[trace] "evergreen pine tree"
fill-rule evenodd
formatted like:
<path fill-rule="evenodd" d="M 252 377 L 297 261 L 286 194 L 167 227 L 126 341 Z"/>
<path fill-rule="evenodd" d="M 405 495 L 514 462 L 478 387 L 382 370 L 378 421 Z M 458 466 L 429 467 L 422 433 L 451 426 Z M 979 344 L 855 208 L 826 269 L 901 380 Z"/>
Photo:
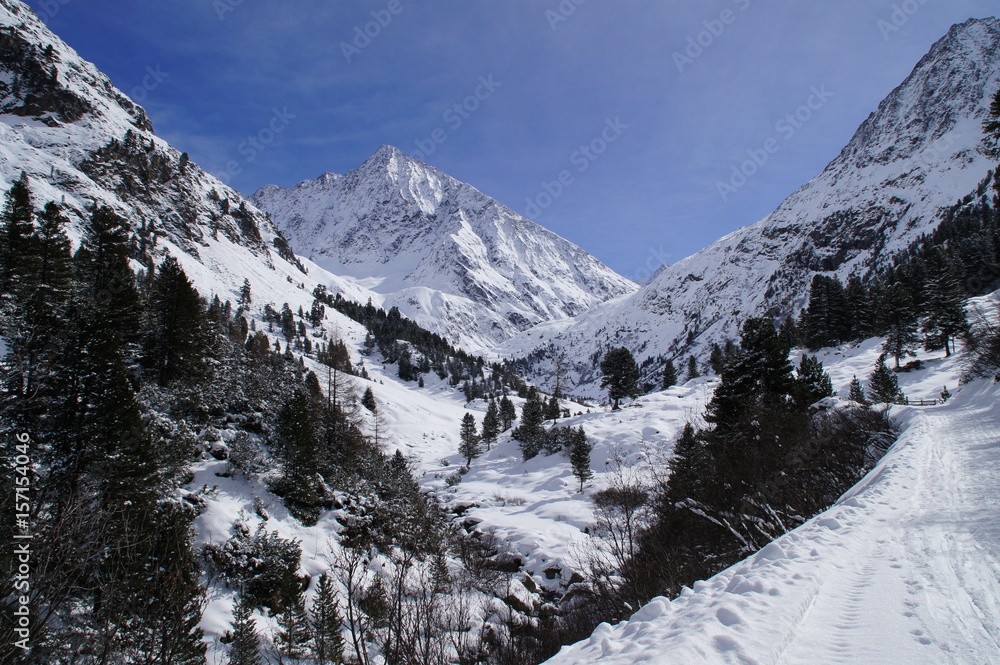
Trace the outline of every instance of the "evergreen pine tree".
<path fill-rule="evenodd" d="M 303 388 L 296 388 L 279 413 L 278 424 L 284 456 L 284 470 L 279 490 L 290 510 L 306 524 L 313 524 L 318 516 L 321 493 L 317 478 L 319 471 L 319 454 L 314 422 L 314 410 L 309 396 Z"/>
<path fill-rule="evenodd" d="M 128 504 L 140 511 L 152 502 L 160 485 L 160 450 L 142 419 L 138 402 L 123 359 L 124 348 L 115 331 L 108 329 L 108 319 L 96 316 L 90 308 L 73 308 L 67 316 L 67 329 L 75 331 L 54 364 L 52 380 L 54 401 L 50 404 L 50 423 L 54 429 L 53 436 L 56 473 L 66 473 L 73 492 L 81 484 L 97 488 L 105 506 L 112 511 Z"/>
<path fill-rule="evenodd" d="M 912 322 L 898 322 L 890 328 L 883 346 L 883 350 L 894 358 L 896 370 L 901 367 L 901 361 L 908 357 L 914 357 L 918 339 L 916 332 L 916 324 Z"/>
<path fill-rule="evenodd" d="M 412 354 L 408 348 L 404 348 L 400 354 L 398 362 L 398 377 L 404 381 L 412 381 L 418 379 L 416 370 L 412 360 Z M 471 400 L 471 395 L 467 395 L 467 402 Z"/>
<path fill-rule="evenodd" d="M 466 458 L 466 467 L 471 466 L 472 460 L 480 454 L 480 438 L 477 432 L 477 426 L 475 418 L 472 413 L 467 412 L 463 417 L 460 432 L 460 445 L 459 452 Z"/>
<path fill-rule="evenodd" d="M 701 375 L 699 371 L 697 361 L 693 355 L 689 357 L 687 365 L 687 375 L 686 380 L 690 381 L 690 380 L 701 377 Z"/>
<path fill-rule="evenodd" d="M 519 426 L 514 430 L 513 435 L 520 443 L 522 454 L 525 460 L 533 458 L 541 449 L 545 436 L 545 432 L 542 425 L 544 421 L 543 405 L 536 388 L 532 386 L 528 392 L 525 404 L 522 410 Z"/>
<path fill-rule="evenodd" d="M 661 388 L 664 390 L 668 389 L 676 385 L 678 380 L 677 371 L 672 359 L 668 359 L 663 370 L 661 382 Z"/>
<path fill-rule="evenodd" d="M 279 320 L 282 332 L 286 339 L 289 343 L 296 334 L 296 329 L 294 315 L 288 303 L 284 303 L 281 311 L 279 315 Z"/>
<path fill-rule="evenodd" d="M 546 404 L 545 411 L 545 419 L 555 421 L 559 418 L 561 411 L 559 401 L 555 396 L 551 396 Z"/>
<path fill-rule="evenodd" d="M 277 619 L 278 629 L 275 641 L 282 655 L 292 659 L 305 659 L 313 648 L 313 635 L 306 610 L 304 596 L 298 592 L 285 599 Z"/>
<path fill-rule="evenodd" d="M 713 343 L 708 364 L 716 375 L 721 375 L 725 364 L 725 355 L 721 346 L 717 343 Z"/>
<path fill-rule="evenodd" d="M 668 500 L 673 501 L 681 501 L 698 495 L 701 484 L 711 476 L 709 457 L 704 442 L 699 436 L 691 423 L 686 423 L 675 445 L 673 456 L 670 462 L 670 475 L 668 481 Z"/>
<path fill-rule="evenodd" d="M 39 216 L 34 248 L 36 252 L 34 263 L 35 271 L 31 278 L 31 292 L 28 297 L 26 318 L 33 324 L 48 327 L 57 323 L 58 314 L 69 298 L 73 270 L 70 242 L 64 230 L 67 221 L 57 205 L 50 201 Z"/>
<path fill-rule="evenodd" d="M 801 338 L 800 331 L 793 316 L 788 316 L 781 324 L 778 331 L 778 335 L 782 342 L 791 348 L 798 347 L 801 343 Z"/>
<path fill-rule="evenodd" d="M 369 385 L 363 395 L 361 402 L 362 405 L 371 412 L 375 412 L 377 408 L 377 403 L 371 387 Z"/>
<path fill-rule="evenodd" d="M 499 413 L 501 424 L 501 431 L 506 431 L 510 429 L 517 418 L 517 414 L 516 409 L 512 401 L 505 394 L 501 399 L 499 405 Z"/>
<path fill-rule="evenodd" d="M 945 253 L 939 250 L 932 255 L 928 265 L 928 281 L 926 287 L 927 300 L 926 307 L 928 314 L 921 329 L 925 334 L 925 347 L 929 352 L 944 348 L 946 357 L 951 356 L 953 340 L 968 332 L 969 326 L 965 309 L 965 294 Z"/>
<path fill-rule="evenodd" d="M 26 172 L 22 172 L 20 177 L 6 193 L 4 207 L 0 217 L 0 295 L 11 293 L 16 287 L 21 278 L 31 275 L 36 268 L 31 264 L 30 259 L 34 254 L 31 247 L 34 228 L 34 211 Z"/>
<path fill-rule="evenodd" d="M 820 400 L 834 395 L 831 378 L 825 371 L 823 365 L 816 357 L 803 355 L 798 369 L 794 391 L 795 400 L 800 409 L 806 409 L 811 405 Z"/>
<path fill-rule="evenodd" d="M 160 265 L 154 277 L 149 298 L 150 320 L 145 339 L 144 363 L 155 371 L 160 385 L 167 385 L 176 379 L 199 379 L 207 376 L 209 366 L 206 361 L 208 353 L 209 324 L 206 317 L 204 303 L 174 257 L 167 257 Z"/>
<path fill-rule="evenodd" d="M 488 451 L 496 441 L 499 434 L 501 425 L 498 406 L 494 399 L 490 399 L 482 426 L 482 440 L 486 445 Z"/>
<path fill-rule="evenodd" d="M 880 319 L 885 323 L 886 339 L 883 348 L 886 353 L 894 357 L 897 370 L 900 366 L 901 359 L 915 355 L 914 350 L 917 346 L 919 341 L 916 332 L 916 317 L 912 297 L 908 288 L 900 282 L 896 281 L 887 288 L 883 295 L 881 306 Z"/>
<path fill-rule="evenodd" d="M 314 640 L 313 654 L 317 665 L 339 665 L 343 662 L 344 648 L 344 640 L 342 634 L 343 621 L 339 610 L 333 580 L 325 573 L 319 577 L 316 594 L 312 609 L 312 621 Z"/>
<path fill-rule="evenodd" d="M 145 662 L 140 658 L 156 653 L 157 662 L 196 665 L 204 662 L 205 646 L 201 641 L 202 635 L 196 624 L 201 620 L 198 606 L 189 607 L 190 601 L 196 599 L 189 593 L 196 590 L 175 567 L 177 557 L 161 550 L 164 541 L 154 509 L 148 504 L 140 508 L 123 504 L 116 510 L 104 513 L 103 520 L 113 520 L 107 533 L 101 533 L 108 552 L 99 562 L 94 575 L 99 584 L 93 593 L 90 620 L 94 629 L 90 646 L 109 662 Z M 190 557 L 190 550 L 181 554 Z"/>
<path fill-rule="evenodd" d="M 252 298 L 251 285 L 248 279 L 245 278 L 240 291 L 238 302 L 239 308 L 247 309 L 252 302 Z"/>
<path fill-rule="evenodd" d="M 741 350 L 724 371 L 721 382 L 708 406 L 706 420 L 715 425 L 719 433 L 726 433 L 739 427 L 740 421 L 757 406 L 778 407 L 784 405 L 794 389 L 795 384 L 792 374 L 792 367 L 788 360 L 789 349 L 779 338 L 771 320 L 763 318 L 751 318 L 744 324 L 741 335 Z"/>
<path fill-rule="evenodd" d="M 313 300 L 308 318 L 313 327 L 319 327 L 322 323 L 325 317 L 326 311 L 324 304 L 318 299 Z"/>
<path fill-rule="evenodd" d="M 107 207 L 96 206 L 92 212 L 79 249 L 74 256 L 77 272 L 84 286 L 83 298 L 90 310 L 91 315 L 102 320 L 101 326 L 125 345 L 124 352 L 130 356 L 128 347 L 138 339 L 139 328 L 135 323 L 140 320 L 140 299 L 129 260 L 130 251 L 129 228 L 124 220 Z"/>
<path fill-rule="evenodd" d="M 858 275 L 851 275 L 846 286 L 846 297 L 852 323 L 849 333 L 850 339 L 861 340 L 869 338 L 876 334 L 874 303 L 871 291 Z"/>
<path fill-rule="evenodd" d="M 620 401 L 622 399 L 635 397 L 638 393 L 638 385 L 639 371 L 638 366 L 630 351 L 625 347 L 608 350 L 599 366 L 602 373 L 601 388 L 608 388 L 608 396 L 612 402 L 612 410 L 618 410 Z"/>
<path fill-rule="evenodd" d="M 582 426 L 580 426 L 578 430 L 574 431 L 572 437 L 572 443 L 569 454 L 573 473 L 580 482 L 580 492 L 582 492 L 587 481 L 594 476 L 591 467 L 591 459 L 590 455 L 592 447 L 587 438 Z"/>
<path fill-rule="evenodd" d="M 255 622 L 253 616 L 254 607 L 248 596 L 241 593 L 234 608 L 232 628 L 232 639 L 229 649 L 229 665 L 261 665 L 260 644 Z"/>
<path fill-rule="evenodd" d="M 20 257 L 18 271 L 30 268 L 30 272 L 17 276 L 12 288 L 13 293 L 0 297 L 0 327 L 6 339 L 9 355 L 5 362 L 11 370 L 11 387 L 24 414 L 30 411 L 41 418 L 46 402 L 54 396 L 44 390 L 45 379 L 51 374 L 52 364 L 69 336 L 64 314 L 71 295 L 72 262 L 68 238 L 63 229 L 65 221 L 56 205 L 49 203 L 39 218 L 39 227 L 33 236 L 23 243 L 23 250 L 29 253 Z"/>
<path fill-rule="evenodd" d="M 878 357 L 874 370 L 869 377 L 869 386 L 868 395 L 871 402 L 877 404 L 883 403 L 888 404 L 898 404 L 905 403 L 906 399 L 898 384 L 898 380 L 894 372 L 885 365 L 885 353 Z"/>
<path fill-rule="evenodd" d="M 149 531 L 154 547 L 149 556 L 137 558 L 135 571 L 131 574 L 125 586 L 131 593 L 138 616 L 131 624 L 142 623 L 149 637 L 145 651 L 157 654 L 159 662 L 175 665 L 201 665 L 205 662 L 206 648 L 200 626 L 205 596 L 204 591 L 198 583 L 199 569 L 192 550 L 191 525 L 193 515 L 167 507 L 157 507 Z"/>
<path fill-rule="evenodd" d="M 869 403 L 863 387 L 856 375 L 852 379 L 850 386 L 849 399 L 852 401 L 862 405 L 868 405 Z"/>
<path fill-rule="evenodd" d="M 160 476 L 158 449 L 144 424 L 124 360 L 126 352 L 118 331 L 111 328 L 108 317 L 101 315 L 101 304 L 88 299 L 89 292 L 84 284 L 84 292 L 74 296 L 61 319 L 60 341 L 51 344 L 49 366 L 45 380 L 46 410 L 45 424 L 51 443 L 45 452 L 52 482 L 64 496 L 77 496 L 84 488 L 95 493 L 99 502 L 112 511 L 129 501 L 137 507 L 148 505 L 159 486 Z"/>
<path fill-rule="evenodd" d="M 838 278 L 821 275 L 815 275 L 811 284 L 809 305 L 804 314 L 805 327 L 804 334 L 806 345 L 811 349 L 833 346 L 848 338 L 850 331 L 850 317 L 847 298 L 843 285 Z"/>

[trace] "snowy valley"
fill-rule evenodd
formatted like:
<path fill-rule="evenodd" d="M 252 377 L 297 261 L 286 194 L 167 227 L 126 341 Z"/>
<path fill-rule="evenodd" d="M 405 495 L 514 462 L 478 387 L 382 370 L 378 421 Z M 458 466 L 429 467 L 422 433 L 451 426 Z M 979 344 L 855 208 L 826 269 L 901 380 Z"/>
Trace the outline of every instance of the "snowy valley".
<path fill-rule="evenodd" d="M 1000 663 L 1000 392 L 997 337 L 999 181 L 982 149 L 1000 79 L 1000 20 L 983 18 L 955 26 L 876 110 L 828 168 L 763 219 L 664 269 L 641 289 L 580 248 L 458 180 L 387 145 L 344 176 L 328 173 L 288 189 L 269 184 L 248 197 L 222 183 L 156 135 L 146 114 L 17 0 L 0 0 L 0 186 L 6 193 L 0 256 L 3 446 L 11 454 L 22 431 L 32 433 L 33 526 L 40 532 L 28 602 L 13 593 L 17 569 L 5 563 L 0 611 L 30 608 L 30 649 L 4 637 L 0 658 L 10 663 L 297 663 L 563 665 L 594 663 Z M 706 535 L 660 557 L 656 539 L 703 519 Z M 2 527 L 12 543 L 27 522 L 15 522 L 5 477 Z M 487 425 L 504 401 L 514 409 L 508 423 Z M 972 325 L 948 327 L 936 306 Z M 625 368 L 600 362 L 624 347 Z M 980 281 L 959 282 L 981 258 Z"/>

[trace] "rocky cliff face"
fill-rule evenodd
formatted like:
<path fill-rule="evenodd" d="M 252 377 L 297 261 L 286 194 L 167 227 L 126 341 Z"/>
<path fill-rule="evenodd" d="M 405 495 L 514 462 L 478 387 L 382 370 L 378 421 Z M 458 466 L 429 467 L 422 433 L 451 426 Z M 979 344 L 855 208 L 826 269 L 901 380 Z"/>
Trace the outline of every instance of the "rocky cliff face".
<path fill-rule="evenodd" d="M 26 5 L 16 0 L 0 0 L 0 187 L 7 188 L 24 170 L 39 208 L 49 200 L 63 203 L 71 220 L 70 237 L 78 237 L 80 225 L 95 204 L 109 206 L 131 223 L 136 237 L 136 263 L 148 268 L 158 263 L 167 252 L 176 255 L 204 294 L 217 293 L 222 299 L 235 298 L 245 277 L 250 279 L 257 295 L 281 303 L 282 291 L 290 287 L 288 280 L 306 280 L 288 247 L 264 214 L 247 203 L 241 194 L 219 182 L 157 136 L 145 111 L 115 87 L 108 78 L 51 32 Z"/>

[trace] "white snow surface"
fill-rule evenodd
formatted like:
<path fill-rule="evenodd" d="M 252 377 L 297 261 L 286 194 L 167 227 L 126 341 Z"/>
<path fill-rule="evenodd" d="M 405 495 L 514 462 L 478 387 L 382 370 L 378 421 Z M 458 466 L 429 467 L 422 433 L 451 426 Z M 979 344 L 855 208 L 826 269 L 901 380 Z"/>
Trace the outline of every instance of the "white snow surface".
<path fill-rule="evenodd" d="M 601 625 L 589 639 L 565 648 L 547 663 L 551 665 L 714 664 L 770 665 L 835 664 L 985 664 L 1000 661 L 1000 384 L 981 381 L 964 386 L 947 404 L 931 407 L 894 407 L 893 414 L 905 426 L 903 435 L 877 467 L 830 509 L 761 550 L 756 555 L 685 591 L 675 600 L 656 599 L 618 626 Z M 937 359 L 916 376 L 902 375 L 901 383 L 912 397 L 931 397 L 956 370 L 956 362 Z M 860 370 L 879 348 L 874 342 L 855 349 L 834 371 L 841 379 Z"/>
<path fill-rule="evenodd" d="M 383 296 L 386 309 L 396 305 L 405 316 L 477 353 L 489 352 L 498 343 L 538 323 L 575 316 L 608 299 L 635 291 L 638 287 L 572 243 L 526 219 L 472 187 L 390 146 L 383 146 L 360 167 L 344 175 L 329 173 L 287 189 L 271 185 L 262 188 L 250 199 L 273 218 L 298 251 L 335 274 L 352 277 Z"/>
<path fill-rule="evenodd" d="M 634 297 L 631 284 L 610 274 L 467 187 L 447 184 L 446 177 L 385 148 L 372 158 L 389 175 L 386 194 L 405 181 L 413 216 L 436 214 L 454 242 L 444 254 L 403 252 L 387 256 L 382 273 L 369 262 L 352 275 L 342 254 L 335 254 L 340 277 L 305 259 L 306 274 L 268 248 L 277 232 L 260 211 L 248 206 L 262 241 L 246 237 L 220 201 L 238 206 L 243 197 L 192 165 L 180 199 L 172 185 L 151 188 L 140 198 L 121 195 L 79 169 L 90 152 L 132 130 L 162 153 L 181 157 L 148 129 L 145 114 L 15 0 L 0 0 L 0 27 L 20 26 L 40 49 L 53 45 L 57 80 L 92 106 L 80 119 L 51 126 L 31 117 L 0 115 L 0 186 L 5 188 L 25 170 L 37 203 L 61 199 L 75 214 L 70 232 L 77 241 L 80 222 L 94 201 L 110 205 L 137 225 L 142 217 L 164 223 L 157 254 L 174 254 L 203 295 L 235 300 L 244 277 L 252 283 L 251 313 L 260 327 L 263 305 L 310 308 L 312 287 L 322 284 L 352 300 L 399 307 L 419 321 L 432 321 L 427 311 L 474 331 L 464 341 L 474 348 L 524 324 L 513 313 L 532 321 L 558 319 L 610 296 L 619 297 L 571 326 L 574 333 L 561 339 L 572 357 L 581 358 L 608 337 L 615 316 L 615 339 L 644 340 L 650 352 L 668 352 L 682 325 L 710 321 L 720 332 L 757 303 L 741 300 L 768 280 L 762 265 L 782 264 L 788 257 L 772 248 L 792 241 L 768 236 L 770 221 L 735 234 L 659 276 Z M 625 625 L 601 628 L 593 639 L 567 649 L 554 663 L 605 663 L 673 662 L 816 663 L 1000 662 L 997 628 L 1000 442 L 996 387 L 980 383 L 957 390 L 957 361 L 925 356 L 926 369 L 900 376 L 910 397 L 935 397 L 945 384 L 957 395 L 944 407 L 896 409 L 907 433 L 877 470 L 830 511 L 672 603 L 656 601 Z M 456 487 L 445 482 L 458 468 L 459 422 L 468 410 L 481 422 L 484 403 L 466 404 L 460 393 L 430 375 L 425 389 L 398 380 L 395 368 L 361 355 L 364 327 L 329 311 L 323 326 L 345 340 L 356 365 L 364 363 L 373 380 L 357 380 L 359 391 L 370 385 L 387 418 L 387 453 L 400 448 L 412 462 L 419 482 L 483 531 L 493 531 L 510 542 L 537 586 L 560 587 L 582 566 L 594 514 L 589 496 L 625 474 L 648 481 L 657 461 L 669 456 L 679 428 L 699 417 L 715 383 L 704 378 L 634 401 L 620 411 L 565 402 L 575 415 L 559 424 L 584 427 L 594 446 L 594 478 L 581 493 L 563 453 L 522 462 L 515 442 L 503 435 L 496 448 L 478 459 Z M 298 523 L 259 481 L 219 477 L 227 463 L 205 457 L 188 489 L 206 488 L 207 510 L 196 522 L 197 543 L 222 542 L 240 511 L 303 545 L 302 571 L 314 577 L 329 568 L 328 554 L 337 550 L 338 513 L 332 510 L 311 528 Z M 996 21 L 967 23 L 943 41 L 950 56 L 925 66 L 941 79 L 945 106 L 969 102 L 970 108 L 956 108 L 954 130 L 978 131 L 973 121 L 998 78 L 976 63 L 996 63 Z M 968 192 L 986 170 L 964 137 L 954 159 L 919 171 L 901 197 L 928 198 L 928 209 Z M 866 377 L 880 350 L 876 340 L 821 356 L 843 397 L 852 376 Z M 233 592 L 213 583 L 202 623 L 214 662 L 223 662 L 220 638 L 230 627 Z M 515 236 L 510 266 L 533 265 L 527 257 L 540 253 L 538 272 L 505 272 L 482 257 L 505 232 Z M 456 259 L 489 296 L 480 303 L 453 288 L 456 273 L 441 269 Z M 700 276 L 708 292 L 674 293 L 683 270 Z M 529 351 L 569 324 L 561 321 L 531 332 Z M 870 120 L 867 129 L 888 147 L 909 144 Z M 869 178 L 860 190 L 844 190 L 860 200 L 885 184 Z M 592 266 L 596 281 L 577 281 L 578 264 Z M 897 120 L 916 112 L 911 90 Z M 256 496 L 270 515 L 265 521 L 253 514 Z M 261 629 L 272 635 L 274 619 L 257 615 Z M 822 177 L 802 191 L 835 187 Z M 414 225 L 411 232 L 439 233 L 437 227 Z M 801 194 L 821 210 L 823 196 Z M 168 222 L 179 209 L 190 221 Z M 695 307 L 706 307 L 705 319 L 694 317 Z M 423 235 L 401 245 L 416 249 Z M 477 224 L 493 225 L 495 232 L 482 233 Z M 410 285 L 407 270 L 421 277 Z"/>
<path fill-rule="evenodd" d="M 993 95 L 1000 86 L 1000 20 L 989 17 L 954 26 L 917 65 L 910 76 L 879 105 L 836 159 L 819 175 L 788 198 L 768 217 L 727 235 L 701 251 L 661 270 L 639 291 L 602 304 L 573 319 L 542 324 L 511 339 L 497 350 L 501 356 L 517 358 L 553 344 L 577 362 L 575 393 L 592 397 L 598 393 L 597 378 L 586 363 L 611 347 L 626 346 L 638 360 L 659 355 L 682 360 L 691 352 L 706 361 L 711 343 L 737 338 L 744 319 L 767 312 L 780 316 L 794 314 L 805 305 L 811 279 L 817 272 L 842 277 L 883 263 L 939 223 L 941 211 L 974 191 L 995 164 L 981 153 L 982 125 Z M 543 377 L 551 368 L 543 363 L 532 376 Z"/>

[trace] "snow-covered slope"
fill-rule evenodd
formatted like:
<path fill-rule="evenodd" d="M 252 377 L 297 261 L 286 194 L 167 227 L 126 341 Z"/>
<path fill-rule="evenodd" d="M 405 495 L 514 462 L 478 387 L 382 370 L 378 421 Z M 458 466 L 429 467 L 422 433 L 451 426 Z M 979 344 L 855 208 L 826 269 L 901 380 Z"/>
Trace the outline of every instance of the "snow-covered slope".
<path fill-rule="evenodd" d="M 606 300 L 634 291 L 637 287 L 576 246 L 537 225 L 473 188 L 389 146 L 383 146 L 360 167 L 344 175 L 328 173 L 287 190 L 270 184 L 251 197 L 255 204 L 268 212 L 298 250 L 335 274 L 354 277 L 385 296 L 385 307 L 395 306 L 414 321 L 475 351 L 483 351 L 538 323 L 577 315 Z"/>
<path fill-rule="evenodd" d="M 948 404 L 932 408 L 896 407 L 895 415 L 907 423 L 903 436 L 873 472 L 829 510 L 764 548 L 755 556 L 682 593 L 676 600 L 656 599 L 619 626 L 601 625 L 589 639 L 561 650 L 550 665 L 628 665 L 639 663 L 798 665 L 803 663 L 960 664 L 1000 662 L 1000 437 L 999 385 L 980 381 L 964 387 Z"/>
<path fill-rule="evenodd" d="M 277 231 L 262 212 L 246 204 L 241 194 L 221 183 L 155 135 L 146 113 L 112 85 L 109 79 L 51 32 L 26 5 L 16 0 L 0 0 L 0 189 L 6 189 L 24 170 L 38 209 L 48 201 L 62 202 L 70 219 L 70 237 L 79 239 L 81 224 L 95 204 L 109 206 L 130 222 L 142 249 L 136 257 L 136 267 L 152 267 L 167 253 L 176 255 L 203 295 L 235 300 L 244 278 L 249 278 L 257 303 L 291 301 L 290 294 L 321 281 L 334 283 L 332 276 L 306 276 L 280 241 L 276 246 Z M 362 296 L 365 291 L 344 283 L 351 295 Z"/>
<path fill-rule="evenodd" d="M 662 270 L 639 292 L 602 305 L 572 321 L 547 324 L 516 337 L 500 350 L 505 356 L 520 357 L 551 342 L 566 350 L 568 358 L 587 359 L 613 346 L 627 346 L 639 359 L 660 354 L 673 358 L 692 351 L 703 356 L 708 345 L 726 338 L 736 338 L 743 319 L 766 312 L 782 317 L 802 307 L 813 274 L 821 272 L 843 276 L 885 263 L 893 253 L 936 225 L 940 211 L 974 190 L 993 164 L 978 151 L 983 135 L 981 126 L 993 95 L 1000 86 L 1000 20 L 989 18 L 954 26 L 923 58 L 909 77 L 880 104 L 836 159 L 822 173 L 783 202 L 774 213 L 723 238 L 698 253 Z"/>

